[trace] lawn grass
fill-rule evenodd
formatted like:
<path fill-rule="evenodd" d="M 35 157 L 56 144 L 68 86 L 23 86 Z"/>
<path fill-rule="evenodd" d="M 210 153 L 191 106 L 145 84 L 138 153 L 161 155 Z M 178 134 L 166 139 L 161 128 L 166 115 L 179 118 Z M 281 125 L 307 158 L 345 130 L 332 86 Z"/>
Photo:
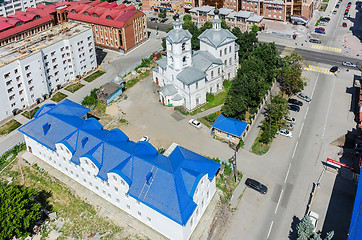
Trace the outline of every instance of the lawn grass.
<path fill-rule="evenodd" d="M 65 90 L 69 91 L 69 92 L 73 93 L 80 89 L 80 88 L 84 87 L 84 85 L 78 82 L 79 83 L 75 83 L 70 85 L 65 88 Z"/>
<path fill-rule="evenodd" d="M 29 119 L 32 119 L 37 111 L 38 111 L 39 107 L 37 107 L 33 109 L 32 110 L 23 112 L 22 115 L 23 116 Z"/>
<path fill-rule="evenodd" d="M 150 75 L 151 71 L 149 70 L 145 72 L 140 74 L 139 77 L 134 78 L 126 82 L 125 86 L 126 90 L 128 88 L 134 87 L 133 86 L 141 80 L 142 80 L 148 76 Z"/>
<path fill-rule="evenodd" d="M 60 231 L 61 235 L 58 239 L 88 239 L 87 237 L 93 233 L 99 233 L 102 237 L 102 239 L 143 239 L 145 238 L 139 235 L 133 236 L 125 229 L 115 224 L 111 219 L 100 214 L 100 209 L 86 202 L 75 194 L 74 190 L 50 175 L 45 171 L 35 164 L 31 166 L 26 165 L 22 165 L 22 171 L 23 173 L 25 186 L 30 186 L 36 189 L 37 193 L 42 191 L 46 193 L 48 204 L 52 210 L 57 213 L 57 219 L 64 223 Z M 4 179 L 11 177 L 14 184 L 20 184 L 22 180 L 19 170 L 18 160 L 15 160 L 10 167 L 5 170 L 0 178 Z M 42 237 L 41 239 L 49 239 L 45 236 L 53 229 L 58 229 L 55 222 L 49 222 L 41 233 Z"/>
<path fill-rule="evenodd" d="M 203 105 L 191 112 L 191 115 L 194 115 L 203 111 L 201 109 L 204 111 L 220 105 L 224 103 L 227 95 L 228 90 L 226 90 L 222 92 L 217 94 L 214 98 L 213 101 L 206 103 L 208 104 Z"/>
<path fill-rule="evenodd" d="M 67 97 L 67 95 L 60 92 L 57 92 L 56 95 L 55 93 L 51 99 L 53 101 L 58 103 L 59 102 L 65 98 Z"/>
<path fill-rule="evenodd" d="M 8 134 L 22 125 L 22 124 L 17 121 L 14 119 L 10 120 L 10 121 L 6 123 L 1 126 L 0 127 L 0 136 L 6 135 Z"/>
<path fill-rule="evenodd" d="M 93 73 L 85 78 L 84 79 L 85 81 L 90 82 L 91 82 L 97 78 L 103 75 L 105 72 L 100 70 L 97 70 L 97 71 Z"/>
<path fill-rule="evenodd" d="M 209 121 L 208 121 L 203 117 L 201 118 L 196 119 L 204 125 L 208 127 L 209 128 L 211 128 L 212 124 L 211 125 Z"/>
<path fill-rule="evenodd" d="M 260 141 L 260 137 L 261 131 L 259 131 L 259 133 L 253 144 L 251 148 L 251 152 L 258 155 L 262 155 L 268 152 L 271 144 L 265 144 L 261 142 Z"/>

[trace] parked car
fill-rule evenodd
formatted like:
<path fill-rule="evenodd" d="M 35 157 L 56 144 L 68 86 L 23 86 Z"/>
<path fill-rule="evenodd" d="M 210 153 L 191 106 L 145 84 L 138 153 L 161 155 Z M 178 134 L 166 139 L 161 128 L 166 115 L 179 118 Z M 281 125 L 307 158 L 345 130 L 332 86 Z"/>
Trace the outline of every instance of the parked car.
<path fill-rule="evenodd" d="M 348 8 L 345 10 L 345 14 L 348 13 L 349 13 L 349 9 Z"/>
<path fill-rule="evenodd" d="M 307 102 L 310 102 L 311 100 L 311 98 L 310 98 L 306 95 L 302 93 L 300 93 L 296 96 L 299 98 Z"/>
<path fill-rule="evenodd" d="M 347 61 L 341 63 L 343 64 L 341 65 L 351 67 L 356 67 L 356 64 L 349 62 L 345 62 Z"/>
<path fill-rule="evenodd" d="M 144 141 L 149 142 L 149 137 L 148 136 L 144 136 L 138 141 Z"/>
<path fill-rule="evenodd" d="M 348 1 L 348 5 L 351 5 L 353 3 L 349 2 Z"/>
<path fill-rule="evenodd" d="M 335 7 L 335 8 L 339 8 L 340 6 L 340 4 L 338 2 Z"/>
<path fill-rule="evenodd" d="M 298 112 L 300 111 L 300 107 L 296 105 L 289 105 L 288 108 L 290 110 Z"/>
<path fill-rule="evenodd" d="M 332 14 L 334 14 L 334 16 L 337 12 L 337 10 L 333 10 Z"/>
<path fill-rule="evenodd" d="M 330 72 L 334 73 L 340 70 L 341 69 L 337 66 L 333 66 L 330 70 Z"/>
<path fill-rule="evenodd" d="M 314 29 L 317 30 L 325 31 L 325 28 L 321 27 L 317 27 L 317 28 Z"/>
<path fill-rule="evenodd" d="M 281 129 L 277 131 L 277 134 L 287 137 L 291 138 L 292 136 L 292 134 L 289 130 L 285 129 Z"/>
<path fill-rule="evenodd" d="M 316 212 L 311 211 L 308 215 L 310 219 L 313 226 L 313 232 L 316 232 L 317 223 L 319 218 L 319 214 L 315 213 Z"/>
<path fill-rule="evenodd" d="M 351 7 L 351 5 L 347 5 L 346 9 L 350 9 Z"/>
<path fill-rule="evenodd" d="M 347 20 L 348 18 L 348 14 L 345 14 L 343 18 L 343 20 Z"/>
<path fill-rule="evenodd" d="M 329 22 L 330 20 L 330 18 L 328 17 L 323 17 L 319 20 L 323 22 Z"/>
<path fill-rule="evenodd" d="M 194 119 L 190 119 L 192 120 L 189 120 L 189 124 L 190 124 L 196 128 L 199 129 L 201 128 L 201 123 L 198 121 Z"/>
<path fill-rule="evenodd" d="M 319 30 L 321 29 L 317 29 L 316 28 L 315 33 L 325 34 L 325 31 Z"/>
<path fill-rule="evenodd" d="M 295 126 L 291 123 L 289 122 L 285 124 L 287 125 L 285 126 L 289 129 L 287 130 L 293 131 L 294 127 Z"/>
<path fill-rule="evenodd" d="M 162 23 L 163 23 L 167 21 L 169 19 L 166 18 L 164 18 L 159 21 Z"/>
<path fill-rule="evenodd" d="M 342 25 L 343 27 L 347 27 L 347 23 L 345 22 L 343 22 Z"/>
<path fill-rule="evenodd" d="M 317 39 L 312 39 L 314 38 L 310 39 L 309 38 L 309 42 L 314 43 L 321 44 L 321 40 Z"/>
<path fill-rule="evenodd" d="M 250 178 L 247 178 L 245 182 L 245 185 L 249 187 L 254 189 L 263 194 L 266 194 L 268 190 L 268 188 L 266 186 L 255 180 Z"/>
<path fill-rule="evenodd" d="M 299 106 L 303 106 L 303 103 L 301 101 L 294 99 L 289 99 L 288 102 L 292 104 L 298 105 Z"/>
<path fill-rule="evenodd" d="M 296 119 L 292 117 L 290 118 L 291 117 L 286 117 L 283 119 L 287 122 L 289 122 L 295 124 L 296 123 Z"/>

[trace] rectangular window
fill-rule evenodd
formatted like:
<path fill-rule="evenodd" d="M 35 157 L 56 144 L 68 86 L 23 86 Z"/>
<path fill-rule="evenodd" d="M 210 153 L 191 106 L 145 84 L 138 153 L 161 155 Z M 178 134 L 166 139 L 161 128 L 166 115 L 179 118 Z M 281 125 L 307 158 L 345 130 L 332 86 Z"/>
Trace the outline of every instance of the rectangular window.
<path fill-rule="evenodd" d="M 130 209 L 130 205 L 127 205 L 127 209 Z"/>
<path fill-rule="evenodd" d="M 142 216 L 141 212 L 138 211 L 138 215 L 141 216 Z"/>

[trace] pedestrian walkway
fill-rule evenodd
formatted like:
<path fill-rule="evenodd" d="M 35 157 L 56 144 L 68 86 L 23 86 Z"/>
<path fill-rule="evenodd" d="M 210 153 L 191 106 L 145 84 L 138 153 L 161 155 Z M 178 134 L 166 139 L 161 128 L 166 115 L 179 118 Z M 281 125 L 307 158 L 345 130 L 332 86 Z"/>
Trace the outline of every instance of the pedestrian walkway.
<path fill-rule="evenodd" d="M 287 46 L 286 46 L 280 55 L 282 57 L 284 57 L 291 54 L 295 49 L 295 47 Z"/>
<path fill-rule="evenodd" d="M 339 53 L 342 51 L 341 48 L 337 48 L 325 46 L 316 44 L 313 44 L 311 47 L 315 49 L 317 49 L 321 50 L 334 52 Z"/>
<path fill-rule="evenodd" d="M 304 68 L 304 70 L 316 72 L 318 72 L 329 75 L 335 75 L 331 72 L 330 72 L 329 68 L 322 67 L 310 65 L 309 66 Z"/>

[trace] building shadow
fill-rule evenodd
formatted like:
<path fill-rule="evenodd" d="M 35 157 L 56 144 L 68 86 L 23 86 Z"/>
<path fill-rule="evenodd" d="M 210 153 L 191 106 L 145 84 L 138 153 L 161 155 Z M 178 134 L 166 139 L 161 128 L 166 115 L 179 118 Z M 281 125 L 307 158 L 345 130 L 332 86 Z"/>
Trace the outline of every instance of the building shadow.
<path fill-rule="evenodd" d="M 96 53 L 97 65 L 101 65 L 101 64 L 105 58 L 107 54 L 108 53 L 104 51 L 104 50 L 100 48 L 96 48 Z"/>
<path fill-rule="evenodd" d="M 355 5 L 356 11 L 356 13 L 355 18 L 348 17 L 348 18 L 353 24 L 350 28 L 352 35 L 356 36 L 361 42 L 362 40 L 362 30 L 360 27 L 362 23 L 362 5 L 359 1 L 358 4 Z M 355 4 L 354 2 L 353 5 Z M 358 54 L 357 56 L 359 56 Z"/>

